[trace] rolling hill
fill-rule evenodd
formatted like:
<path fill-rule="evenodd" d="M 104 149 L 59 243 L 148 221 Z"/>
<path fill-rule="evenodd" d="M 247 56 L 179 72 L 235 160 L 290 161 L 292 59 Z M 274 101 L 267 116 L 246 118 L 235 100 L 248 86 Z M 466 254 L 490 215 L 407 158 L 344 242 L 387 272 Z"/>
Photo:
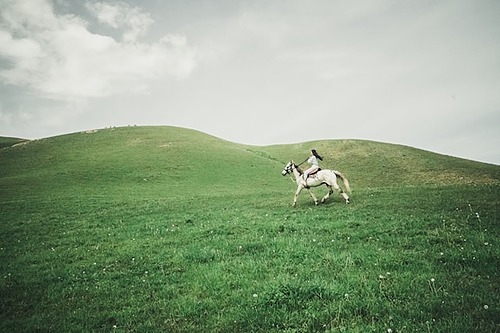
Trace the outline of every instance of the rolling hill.
<path fill-rule="evenodd" d="M 499 270 L 500 166 L 455 158 L 405 146 L 360 140 L 330 140 L 264 147 L 236 144 L 193 130 L 174 127 L 123 127 L 97 130 L 29 141 L 6 138 L 0 140 L 0 247 L 0 332 L 419 332 L 496 332 L 500 326 L 500 277 Z M 346 206 L 338 195 L 315 207 L 307 193 L 302 194 L 295 209 L 290 206 L 296 185 L 280 173 L 288 160 L 303 161 L 314 147 L 325 157 L 321 167 L 337 169 L 347 176 L 353 189 L 352 204 Z"/>
<path fill-rule="evenodd" d="M 169 191 L 209 191 L 213 194 L 235 185 L 243 191 L 260 190 L 264 188 L 282 191 L 288 187 L 279 176 L 284 164 L 291 159 L 299 162 L 308 156 L 310 148 L 315 148 L 324 155 L 323 167 L 339 170 L 349 178 L 354 189 L 402 186 L 466 184 L 489 184 L 498 183 L 500 179 L 500 168 L 496 166 L 437 154 L 405 146 L 358 140 L 334 140 L 262 147 L 235 144 L 197 131 L 172 127 L 121 127 L 72 134 L 32 141 L 0 150 L 0 180 L 2 189 L 9 189 L 8 193 L 2 193 L 3 199 L 13 195 L 18 191 L 24 196 L 36 190 L 36 196 L 46 190 L 53 192 L 90 191 L 110 185 L 121 193 L 124 188 L 136 185 L 138 191 L 146 190 L 145 183 L 150 187 L 162 187 Z"/>
<path fill-rule="evenodd" d="M 18 138 L 8 137 L 0 137 L 0 149 L 3 148 L 13 146 L 20 143 L 25 142 L 28 140 Z"/>

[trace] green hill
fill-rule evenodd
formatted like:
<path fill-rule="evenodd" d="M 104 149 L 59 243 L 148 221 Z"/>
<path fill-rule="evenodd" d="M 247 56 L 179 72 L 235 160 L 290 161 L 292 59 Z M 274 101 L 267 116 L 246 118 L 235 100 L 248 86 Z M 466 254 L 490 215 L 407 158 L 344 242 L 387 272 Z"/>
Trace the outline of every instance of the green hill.
<path fill-rule="evenodd" d="M 27 142 L 27 140 L 18 138 L 6 137 L 0 137 L 0 149 L 5 148 L 3 147 L 8 147 L 25 142 Z"/>
<path fill-rule="evenodd" d="M 3 190 L 2 197 L 7 198 L 18 192 L 22 195 L 39 195 L 45 191 L 61 192 L 65 195 L 72 193 L 94 193 L 100 190 L 109 194 L 128 194 L 148 192 L 195 193 L 208 192 L 212 194 L 236 191 L 241 193 L 266 190 L 283 191 L 290 187 L 279 175 L 285 163 L 292 159 L 299 162 L 308 156 L 310 149 L 314 147 L 324 155 L 323 167 L 339 170 L 349 178 L 354 190 L 383 187 L 458 184 L 482 184 L 497 183 L 500 178 L 500 167 L 441 155 L 404 146 L 357 140 L 338 140 L 260 147 L 235 144 L 193 130 L 171 127 L 125 127 L 78 133 L 27 142 L 24 144 L 0 150 L 0 183 Z"/>
<path fill-rule="evenodd" d="M 449 157 L 405 146 L 359 140 L 330 140 L 262 147 L 231 143 L 197 131 L 173 127 L 126 127 L 97 130 L 23 142 L 4 138 L 0 156 L 0 332 L 407 332 L 496 332 L 500 326 L 499 218 L 500 214 L 500 166 Z M 332 196 L 326 203 L 315 207 L 307 193 L 301 195 L 296 209 L 290 206 L 296 185 L 280 173 L 288 160 L 302 162 L 314 147 L 325 157 L 321 167 L 337 169 L 350 179 L 353 203 L 345 205 L 339 195 Z M 327 188 L 316 188 L 314 193 L 323 194 Z"/>
<path fill-rule="evenodd" d="M 224 191 L 226 186 L 238 183 L 238 188 L 245 184 L 252 185 L 256 182 L 262 184 L 270 179 L 263 171 L 270 170 L 274 162 L 257 155 L 243 146 L 224 141 L 196 131 L 171 127 L 153 128 L 128 127 L 79 133 L 33 141 L 23 145 L 0 150 L 0 160 L 2 188 L 10 190 L 4 196 L 13 195 L 13 190 L 23 195 L 31 195 L 33 190 L 37 191 L 36 195 L 43 191 L 69 193 L 77 191 L 81 193 L 95 193 L 101 190 L 111 195 L 115 193 L 120 194 L 150 192 L 152 188 L 166 193 L 212 191 Z M 261 180 L 256 176 L 260 173 L 264 174 Z"/>
<path fill-rule="evenodd" d="M 497 166 L 438 154 L 406 146 L 361 140 L 330 140 L 262 148 L 268 153 L 278 159 L 284 160 L 291 157 L 297 161 L 302 161 L 307 152 L 313 147 L 322 153 L 324 158 L 323 167 L 339 170 L 346 174 L 352 181 L 355 186 L 361 188 L 371 187 L 436 185 L 443 185 L 471 183 L 497 183 L 500 178 L 499 167 Z"/>

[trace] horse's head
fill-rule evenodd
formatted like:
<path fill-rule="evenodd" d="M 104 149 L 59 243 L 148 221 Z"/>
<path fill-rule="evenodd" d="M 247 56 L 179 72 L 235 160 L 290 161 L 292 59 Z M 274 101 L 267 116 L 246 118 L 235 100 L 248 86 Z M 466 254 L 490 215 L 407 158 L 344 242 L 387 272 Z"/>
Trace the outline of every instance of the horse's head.
<path fill-rule="evenodd" d="M 293 172 L 293 165 L 294 165 L 293 161 L 289 161 L 291 162 L 288 162 L 282 171 L 282 176 L 285 176 Z"/>

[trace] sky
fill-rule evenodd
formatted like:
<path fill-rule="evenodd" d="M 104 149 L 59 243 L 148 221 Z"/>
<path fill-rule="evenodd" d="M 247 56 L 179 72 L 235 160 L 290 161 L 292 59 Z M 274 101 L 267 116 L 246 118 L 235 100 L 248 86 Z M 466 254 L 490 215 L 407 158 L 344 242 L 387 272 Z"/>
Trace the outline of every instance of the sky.
<path fill-rule="evenodd" d="M 287 0 L 143 0 L 139 1 L 47 0 L 0 0 L 0 135 L 33 139 L 113 126 L 144 125 L 164 125 L 191 128 L 233 142 L 260 146 L 335 139 L 362 139 L 406 145 L 438 153 L 500 165 L 500 0 Z"/>

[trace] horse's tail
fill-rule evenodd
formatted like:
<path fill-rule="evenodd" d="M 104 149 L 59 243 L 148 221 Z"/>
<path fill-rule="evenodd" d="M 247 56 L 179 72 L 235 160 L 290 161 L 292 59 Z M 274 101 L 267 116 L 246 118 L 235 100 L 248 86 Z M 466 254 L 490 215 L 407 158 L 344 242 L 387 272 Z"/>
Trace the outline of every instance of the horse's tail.
<path fill-rule="evenodd" d="M 335 175 L 341 178 L 343 182 L 345 187 L 346 187 L 346 191 L 349 193 L 351 193 L 351 191 L 348 179 L 340 172 L 335 170 L 332 170 Z"/>

